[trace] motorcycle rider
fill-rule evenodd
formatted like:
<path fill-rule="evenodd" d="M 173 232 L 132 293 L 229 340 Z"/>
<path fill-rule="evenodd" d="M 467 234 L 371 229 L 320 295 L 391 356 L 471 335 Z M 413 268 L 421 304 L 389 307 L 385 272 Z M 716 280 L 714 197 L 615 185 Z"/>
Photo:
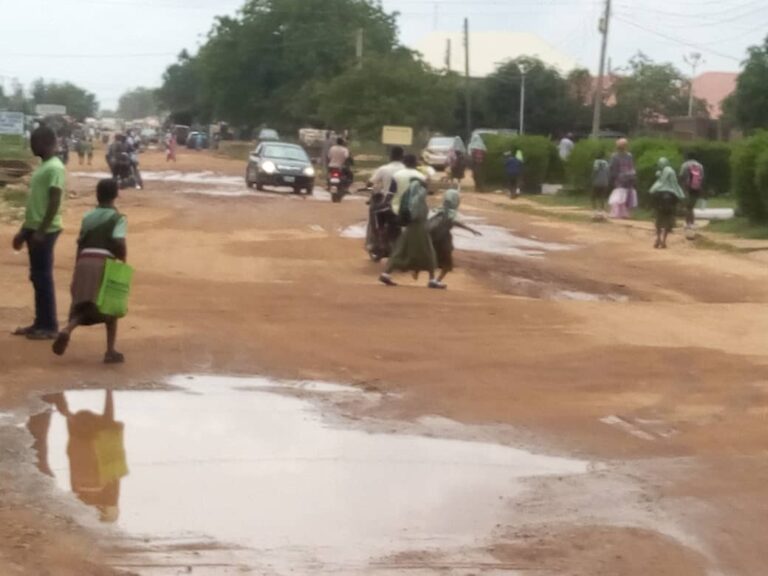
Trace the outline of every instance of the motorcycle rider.
<path fill-rule="evenodd" d="M 373 192 L 369 204 L 369 219 L 366 237 L 366 247 L 372 259 L 377 260 L 389 256 L 392 246 L 400 233 L 400 227 L 396 216 L 392 210 L 391 203 L 393 196 L 391 189 L 394 175 L 405 168 L 403 161 L 405 153 L 403 147 L 397 146 L 390 150 L 390 162 L 377 169 L 368 184 Z"/>
<path fill-rule="evenodd" d="M 128 152 L 128 149 L 125 141 L 125 137 L 121 134 L 115 134 L 113 141 L 108 148 L 106 159 L 112 173 L 113 179 L 117 179 L 120 171 L 121 163 Z"/>
<path fill-rule="evenodd" d="M 353 159 L 344 139 L 340 136 L 333 147 L 331 147 L 328 153 L 328 164 L 329 170 L 335 168 L 341 170 L 347 185 L 351 184 L 353 180 L 352 172 L 350 167 L 353 163 Z"/>
<path fill-rule="evenodd" d="M 141 190 L 143 187 L 143 183 L 139 169 L 139 155 L 141 147 L 141 139 L 139 135 L 134 135 L 132 131 L 129 131 L 127 140 L 126 141 L 127 149 L 131 164 L 132 171 L 134 176 L 136 189 Z"/>

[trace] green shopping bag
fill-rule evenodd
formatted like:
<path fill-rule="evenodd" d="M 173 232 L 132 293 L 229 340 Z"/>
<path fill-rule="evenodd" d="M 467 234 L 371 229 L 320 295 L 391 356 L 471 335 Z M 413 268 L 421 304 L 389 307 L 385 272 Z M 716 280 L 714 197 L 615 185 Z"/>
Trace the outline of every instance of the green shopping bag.
<path fill-rule="evenodd" d="M 132 267 L 116 259 L 106 259 L 105 266 L 101 286 L 97 301 L 97 307 L 100 312 L 105 315 L 120 318 L 124 317 L 127 313 L 128 301 L 132 279 L 134 271 Z"/>

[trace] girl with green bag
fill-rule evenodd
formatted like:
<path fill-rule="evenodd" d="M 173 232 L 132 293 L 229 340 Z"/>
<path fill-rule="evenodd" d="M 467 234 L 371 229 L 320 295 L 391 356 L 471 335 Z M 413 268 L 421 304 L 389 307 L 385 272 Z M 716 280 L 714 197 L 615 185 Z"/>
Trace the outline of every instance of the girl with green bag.
<path fill-rule="evenodd" d="M 108 364 L 124 363 L 124 356 L 115 349 L 118 318 L 124 316 L 132 271 L 125 263 L 127 256 L 126 234 L 127 230 L 126 218 L 115 209 L 115 202 L 118 196 L 118 185 L 113 179 L 100 180 L 97 186 L 98 207 L 84 215 L 78 242 L 77 259 L 71 289 L 72 301 L 68 324 L 59 334 L 53 345 L 53 352 L 60 356 L 65 353 L 70 341 L 72 332 L 79 326 L 106 324 L 107 346 L 104 362 Z"/>

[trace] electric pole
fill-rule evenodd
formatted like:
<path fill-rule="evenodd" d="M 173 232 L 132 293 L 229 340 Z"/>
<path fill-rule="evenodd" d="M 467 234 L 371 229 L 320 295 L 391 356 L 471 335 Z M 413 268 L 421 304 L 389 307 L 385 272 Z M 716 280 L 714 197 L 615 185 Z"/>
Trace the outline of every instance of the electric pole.
<path fill-rule="evenodd" d="M 602 35 L 602 39 L 599 70 L 594 98 L 594 109 L 592 133 L 592 138 L 597 138 L 599 134 L 601 126 L 601 117 L 604 87 L 604 79 L 607 51 L 608 36 L 610 27 L 611 9 L 611 0 L 606 0 L 605 8 L 605 12 L 600 22 L 599 29 Z"/>
<path fill-rule="evenodd" d="M 448 38 L 447 41 L 445 59 L 445 68 L 446 72 L 450 72 L 452 63 L 452 43 L 451 38 Z"/>
<path fill-rule="evenodd" d="M 526 79 L 527 69 L 524 63 L 519 67 L 521 75 L 521 82 L 520 105 L 520 112 L 519 131 L 521 136 L 525 134 L 525 108 L 526 86 Z"/>
<path fill-rule="evenodd" d="M 364 39 L 364 28 L 359 28 L 357 32 L 356 39 L 356 51 L 357 65 L 358 69 L 362 70 L 363 66 Z"/>
<path fill-rule="evenodd" d="M 464 38 L 465 60 L 466 93 L 466 118 L 467 142 L 471 138 L 472 128 L 472 103 L 471 90 L 470 67 L 470 49 L 469 26 L 469 18 L 464 18 Z"/>
<path fill-rule="evenodd" d="M 694 93 L 694 87 L 693 83 L 696 77 L 696 72 L 698 67 L 703 61 L 701 53 L 694 52 L 689 55 L 684 55 L 684 61 L 691 66 L 692 70 L 689 91 L 689 96 L 688 117 L 693 117 Z"/>

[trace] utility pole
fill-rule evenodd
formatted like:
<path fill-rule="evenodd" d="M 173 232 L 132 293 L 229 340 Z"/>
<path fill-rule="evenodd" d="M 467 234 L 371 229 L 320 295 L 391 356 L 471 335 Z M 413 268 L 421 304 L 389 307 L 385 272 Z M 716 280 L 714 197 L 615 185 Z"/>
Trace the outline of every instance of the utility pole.
<path fill-rule="evenodd" d="M 524 63 L 519 67 L 521 74 L 521 82 L 520 105 L 520 114 L 519 131 L 521 136 L 525 134 L 525 108 L 526 86 L 526 79 L 527 69 Z"/>
<path fill-rule="evenodd" d="M 356 51 L 357 65 L 358 69 L 362 70 L 363 66 L 364 39 L 364 28 L 359 28 L 357 32 L 356 39 Z"/>
<path fill-rule="evenodd" d="M 464 18 L 464 38 L 465 60 L 466 98 L 466 118 L 467 142 L 471 138 L 472 128 L 472 103 L 471 90 L 470 67 L 470 48 L 469 25 L 469 18 Z"/>
<path fill-rule="evenodd" d="M 450 72 L 452 63 L 452 42 L 451 38 L 448 38 L 447 41 L 445 59 L 445 68 L 446 72 Z"/>
<path fill-rule="evenodd" d="M 601 116 L 603 99 L 605 66 L 606 62 L 608 37 L 610 25 L 611 11 L 611 0 L 606 0 L 604 17 L 600 20 L 599 30 L 602 35 L 602 41 L 598 76 L 594 99 L 594 109 L 592 133 L 592 138 L 597 138 L 599 134 L 601 126 Z"/>
<path fill-rule="evenodd" d="M 693 117 L 694 93 L 694 88 L 693 83 L 695 79 L 698 66 L 703 63 L 702 54 L 700 53 L 694 52 L 689 55 L 684 55 L 684 61 L 691 66 L 692 72 L 689 87 L 689 96 L 688 117 Z"/>

